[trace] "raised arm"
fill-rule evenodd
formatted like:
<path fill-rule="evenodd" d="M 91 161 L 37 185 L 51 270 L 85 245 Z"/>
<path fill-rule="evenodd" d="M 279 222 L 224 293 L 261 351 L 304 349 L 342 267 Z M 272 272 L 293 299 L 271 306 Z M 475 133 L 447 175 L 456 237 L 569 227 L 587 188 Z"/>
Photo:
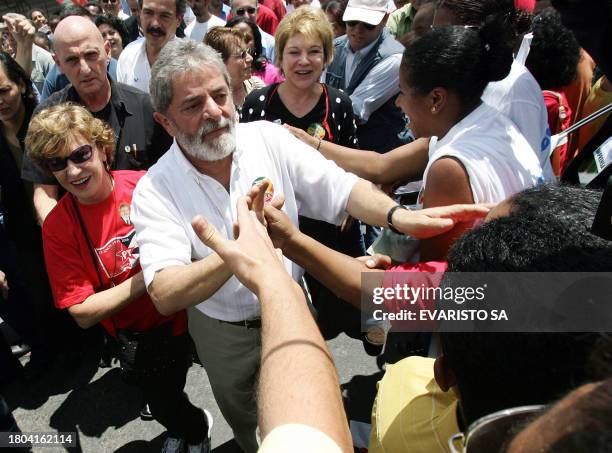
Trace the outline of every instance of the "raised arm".
<path fill-rule="evenodd" d="M 417 179 L 421 177 L 428 161 L 428 139 L 419 139 L 411 143 L 402 146 L 383 154 L 372 151 L 361 150 L 342 146 L 313 137 L 302 130 L 288 125 L 284 125 L 293 135 L 320 152 L 326 158 L 332 160 L 340 167 L 363 178 L 376 184 L 392 184 L 398 181 L 407 181 Z"/>
<path fill-rule="evenodd" d="M 18 14 L 10 13 L 2 17 L 3 18 L 15 40 L 17 44 L 15 59 L 28 75 L 32 73 L 32 50 L 34 35 L 36 30 L 27 18 Z"/>
<path fill-rule="evenodd" d="M 203 242 L 217 252 L 230 267 L 239 280 L 258 296 L 261 303 L 262 319 L 262 355 L 258 397 L 259 423 L 265 447 L 267 437 L 271 432 L 296 424 L 302 425 L 302 429 L 317 431 L 324 434 L 324 440 L 329 447 L 345 452 L 352 452 L 351 439 L 339 389 L 339 384 L 332 358 L 308 308 L 302 291 L 286 272 L 265 230 L 253 212 L 248 210 L 246 199 L 240 199 L 238 206 L 238 220 L 240 233 L 236 241 L 229 241 L 222 237 L 213 226 L 200 217 L 193 220 L 194 229 Z M 304 448 L 312 441 L 312 436 L 298 439 L 294 436 L 292 440 Z M 292 451 L 292 445 L 283 445 L 280 451 Z"/>

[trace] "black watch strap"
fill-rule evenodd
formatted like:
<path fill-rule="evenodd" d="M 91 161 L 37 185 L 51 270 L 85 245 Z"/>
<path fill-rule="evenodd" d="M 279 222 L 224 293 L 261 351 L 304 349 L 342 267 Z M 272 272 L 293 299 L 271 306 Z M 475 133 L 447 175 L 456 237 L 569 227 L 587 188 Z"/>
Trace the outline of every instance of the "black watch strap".
<path fill-rule="evenodd" d="M 399 204 L 393 207 L 388 211 L 387 218 L 387 225 L 390 230 L 397 234 L 403 234 L 403 233 L 396 229 L 393 224 L 392 221 L 392 217 L 395 211 L 399 209 L 409 210 L 404 206 L 400 204 Z"/>

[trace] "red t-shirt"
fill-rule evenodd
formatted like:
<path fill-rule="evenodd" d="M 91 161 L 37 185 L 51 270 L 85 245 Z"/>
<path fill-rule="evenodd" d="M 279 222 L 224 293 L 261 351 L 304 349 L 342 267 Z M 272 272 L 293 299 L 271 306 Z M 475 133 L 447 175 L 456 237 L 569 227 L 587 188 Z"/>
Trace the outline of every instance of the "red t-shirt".
<path fill-rule="evenodd" d="M 271 9 L 264 5 L 260 4 L 258 6 L 257 19 L 256 24 L 263 30 L 269 34 L 273 36 L 274 35 L 279 23 L 279 20 L 276 15 Z"/>
<path fill-rule="evenodd" d="M 279 22 L 281 21 L 286 14 L 286 8 L 281 0 L 259 0 L 259 5 L 264 5 L 268 8 L 274 12 Z"/>
<path fill-rule="evenodd" d="M 85 234 L 82 230 L 70 193 L 65 195 L 47 217 L 42 228 L 45 261 L 56 307 L 62 309 L 82 303 L 91 295 L 119 284 L 141 271 L 138 246 L 135 241 L 135 230 L 129 217 L 133 190 L 145 171 L 113 171 L 114 191 L 106 200 L 94 205 L 84 205 L 75 200 L 95 251 L 96 265 L 102 279 L 101 286 Z M 161 315 L 154 306 L 147 293 L 109 318 L 102 320 L 101 324 L 114 337 L 116 328 L 138 331 L 146 331 L 174 320 L 173 333 L 177 335 L 186 331 L 186 315 L 184 310 L 168 317 Z"/>

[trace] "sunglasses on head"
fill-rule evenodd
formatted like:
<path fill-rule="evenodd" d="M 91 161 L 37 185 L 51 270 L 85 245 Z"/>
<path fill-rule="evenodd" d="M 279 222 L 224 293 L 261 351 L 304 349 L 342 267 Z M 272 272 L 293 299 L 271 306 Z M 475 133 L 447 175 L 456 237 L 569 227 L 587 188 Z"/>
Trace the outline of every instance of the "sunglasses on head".
<path fill-rule="evenodd" d="M 75 164 L 81 164 L 87 161 L 91 158 L 93 153 L 93 149 L 91 145 L 87 144 L 80 146 L 65 157 L 58 157 L 50 158 L 46 160 L 46 164 L 50 171 L 55 172 L 61 171 L 65 169 L 69 160 Z"/>
<path fill-rule="evenodd" d="M 254 7 L 247 7 L 245 8 L 240 8 L 236 10 L 236 15 L 239 16 L 243 16 L 245 13 L 246 12 L 249 14 L 253 14 L 256 12 L 256 8 Z"/>
<path fill-rule="evenodd" d="M 347 26 L 354 27 L 355 27 L 359 24 L 361 24 L 368 30 L 372 30 L 377 27 L 374 25 L 359 21 L 348 21 L 346 22 L 345 22 Z"/>

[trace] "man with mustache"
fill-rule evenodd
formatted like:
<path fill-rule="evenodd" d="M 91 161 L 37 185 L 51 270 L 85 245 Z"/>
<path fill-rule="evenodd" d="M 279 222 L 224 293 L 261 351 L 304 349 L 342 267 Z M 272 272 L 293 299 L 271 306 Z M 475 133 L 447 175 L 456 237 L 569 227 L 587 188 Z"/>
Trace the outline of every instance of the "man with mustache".
<path fill-rule="evenodd" d="M 258 451 L 255 433 L 257 418 L 254 389 L 260 363 L 261 341 L 260 307 L 257 297 L 233 277 L 227 265 L 199 239 L 190 224 L 195 215 L 203 215 L 225 238 L 232 238 L 236 201 L 258 184 L 265 198 L 276 194 L 285 197 L 284 209 L 295 224 L 300 214 L 339 225 L 348 214 L 375 225 L 388 225 L 420 237 L 437 234 L 452 228 L 455 218 L 467 219 L 486 211 L 481 207 L 455 207 L 413 212 L 401 208 L 372 184 L 344 171 L 296 139 L 278 125 L 265 121 L 237 124 L 227 69 L 217 52 L 205 45 L 185 40 L 174 40 L 166 45 L 153 67 L 150 88 L 156 119 L 175 139 L 171 148 L 140 181 L 133 195 L 131 220 L 135 225 L 145 283 L 152 300 L 159 312 L 166 315 L 189 307 L 189 328 L 201 361 L 206 369 L 215 398 L 223 415 L 231 426 L 238 444 L 247 453 Z M 304 271 L 286 259 L 285 267 L 298 282 Z M 263 203 L 262 197 L 256 197 L 252 204 L 261 211 Z"/>
<path fill-rule="evenodd" d="M 163 47 L 174 37 L 177 29 L 181 22 L 186 9 L 186 0 L 138 0 L 140 11 L 139 16 L 144 38 L 131 43 L 124 49 L 118 61 L 117 70 L 118 81 L 135 87 L 148 93 L 151 68 Z"/>

